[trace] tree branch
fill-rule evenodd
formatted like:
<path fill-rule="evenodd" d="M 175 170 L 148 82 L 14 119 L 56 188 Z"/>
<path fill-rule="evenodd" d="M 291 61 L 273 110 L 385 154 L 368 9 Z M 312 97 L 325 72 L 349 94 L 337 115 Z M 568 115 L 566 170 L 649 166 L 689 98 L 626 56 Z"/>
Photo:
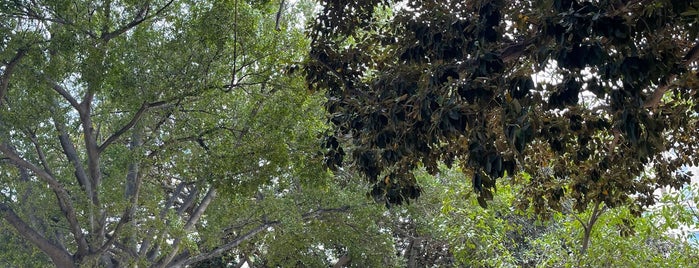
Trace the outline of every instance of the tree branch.
<path fill-rule="evenodd" d="M 82 109 L 80 105 L 74 97 L 68 93 L 69 92 L 55 81 L 46 75 L 40 72 L 36 71 L 36 72 L 39 76 L 43 77 L 46 82 L 48 82 L 52 89 L 54 90 L 61 95 L 64 99 L 68 101 L 73 108 L 75 108 L 80 113 Z"/>
<path fill-rule="evenodd" d="M 527 52 L 527 48 L 533 41 L 533 39 L 530 40 L 526 42 L 522 42 L 511 45 L 505 48 L 500 51 L 500 56 L 503 62 L 509 62 L 517 59 L 526 52 Z"/>
<path fill-rule="evenodd" d="M 160 102 L 148 103 L 144 102 L 136 113 L 130 121 L 125 125 L 109 137 L 99 146 L 98 151 L 100 153 L 104 151 L 109 145 L 115 141 L 122 135 L 135 126 L 136 124 L 150 108 L 153 108 L 163 106 L 168 103 L 162 101 Z"/>
<path fill-rule="evenodd" d="M 285 1 L 283 0 L 281 0 L 280 3 L 279 9 L 276 15 L 276 20 L 275 27 L 276 31 L 280 31 L 281 30 L 280 25 L 281 18 L 283 9 L 284 9 L 284 5 Z"/>
<path fill-rule="evenodd" d="M 351 207 L 349 206 L 341 206 L 343 207 L 336 208 L 324 209 L 320 209 L 302 214 L 302 218 L 303 220 L 307 220 L 311 219 L 318 218 L 324 214 L 331 213 L 336 213 L 345 212 L 349 211 Z"/>
<path fill-rule="evenodd" d="M 129 223 L 133 219 L 133 215 L 135 212 L 140 192 L 140 187 L 136 187 L 134 195 L 131 197 L 130 206 L 127 207 L 122 214 L 120 220 L 118 221 L 116 226 L 110 235 L 108 235 L 108 239 L 98 250 L 90 255 L 97 256 L 108 250 L 115 242 L 121 230 L 125 224 Z M 135 251 L 127 247 L 127 251 L 132 253 L 133 257 L 139 256 L 135 252 Z"/>
<path fill-rule="evenodd" d="M 343 254 L 333 266 L 333 268 L 339 268 L 344 267 L 350 263 L 351 262 L 351 258 L 347 254 Z M 408 267 L 415 267 L 414 262 L 415 257 L 412 255 L 411 254 L 410 259 L 408 262 Z M 409 247 L 411 248 L 413 247 L 412 240 L 411 243 Z"/>
<path fill-rule="evenodd" d="M 106 41 L 116 37 L 137 26 L 147 20 L 159 15 L 175 1 L 171 0 L 168 2 L 154 13 L 152 15 L 148 15 L 150 8 L 150 4 L 146 4 L 139 10 L 137 14 L 132 21 L 125 25 L 111 32 L 105 32 L 99 37 Z"/>
<path fill-rule="evenodd" d="M 165 218 L 167 212 L 173 204 L 176 198 L 177 199 L 184 188 L 186 182 L 182 182 L 178 184 L 178 185 L 166 202 L 159 214 L 159 218 Z M 150 228 L 146 233 L 146 235 L 140 247 L 138 254 L 139 258 L 145 256 L 150 247 L 151 242 L 153 237 L 154 228 Z"/>
<path fill-rule="evenodd" d="M 203 214 L 204 212 L 216 195 L 215 188 L 211 187 L 197 208 L 191 215 L 184 227 L 185 234 L 191 232 L 195 225 Z M 177 237 L 174 241 L 172 245 L 172 249 L 169 254 L 162 259 L 159 263 L 160 263 L 159 267 L 171 267 L 174 265 L 170 264 L 177 255 L 182 237 Z"/>
<path fill-rule="evenodd" d="M 82 256 L 88 252 L 88 246 L 77 219 L 76 212 L 71 202 L 71 198 L 67 192 L 59 182 L 55 178 L 45 171 L 39 168 L 33 164 L 25 160 L 14 152 L 14 150 L 7 145 L 3 143 L 0 146 L 0 151 L 14 163 L 31 171 L 48 184 L 55 194 L 58 200 L 59 205 L 70 226 L 71 231 L 77 242 L 79 254 Z"/>
<path fill-rule="evenodd" d="M 19 49 L 13 58 L 8 62 L 10 63 L 5 64 L 5 69 L 0 79 L 0 107 L 2 104 L 5 96 L 8 90 L 10 77 L 13 73 L 14 69 L 22 58 L 25 56 L 27 51 L 24 49 Z"/>
<path fill-rule="evenodd" d="M 65 129 L 64 124 L 58 120 L 57 113 L 53 110 L 53 119 L 54 125 L 58 133 L 60 143 L 64 154 L 68 160 L 73 166 L 75 170 L 75 176 L 82 188 L 86 193 L 92 204 L 96 203 L 92 194 L 92 185 L 87 175 L 77 152 L 74 145 Z"/>
<path fill-rule="evenodd" d="M 54 177 L 53 173 L 49 167 L 46 158 L 45 154 L 43 150 L 39 144 L 36 134 L 32 131 L 27 131 L 27 133 L 31 141 L 34 146 L 40 162 L 45 171 L 53 177 Z"/>
<path fill-rule="evenodd" d="M 671 73 L 664 78 L 661 83 L 647 100 L 644 102 L 643 107 L 651 110 L 655 110 L 660 103 L 664 94 L 669 90 L 672 81 L 676 79 L 677 74 Z M 696 43 L 687 53 L 683 58 L 683 62 L 685 65 L 689 65 L 695 61 L 699 60 L 699 43 Z"/>
<path fill-rule="evenodd" d="M 267 222 L 257 227 L 238 237 L 232 241 L 213 250 L 209 252 L 198 255 L 191 258 L 187 258 L 187 256 L 181 256 L 177 261 L 173 262 L 171 267 L 180 267 L 188 265 L 215 257 L 220 255 L 238 246 L 242 243 L 248 240 L 253 237 L 257 234 L 265 230 L 270 227 L 280 224 L 280 221 L 274 221 L 270 222 Z"/>
<path fill-rule="evenodd" d="M 54 244 L 32 228 L 17 215 L 11 207 L 4 203 L 0 203 L 0 213 L 5 220 L 16 229 L 18 234 L 36 246 L 49 256 L 53 262 L 58 267 L 74 267 L 73 259 L 69 252 Z"/>
<path fill-rule="evenodd" d="M 257 234 L 271 227 L 281 224 L 281 221 L 264 221 L 261 225 L 236 238 L 232 241 L 209 252 L 200 254 L 190 258 L 188 253 L 183 253 L 172 261 L 169 267 L 180 267 L 193 264 L 205 260 L 216 257 L 238 246 L 245 241 L 250 239 Z M 319 209 L 302 214 L 302 219 L 305 221 L 312 219 L 316 219 L 328 213 L 338 213 L 350 211 L 351 206 L 343 206 L 336 208 Z"/>

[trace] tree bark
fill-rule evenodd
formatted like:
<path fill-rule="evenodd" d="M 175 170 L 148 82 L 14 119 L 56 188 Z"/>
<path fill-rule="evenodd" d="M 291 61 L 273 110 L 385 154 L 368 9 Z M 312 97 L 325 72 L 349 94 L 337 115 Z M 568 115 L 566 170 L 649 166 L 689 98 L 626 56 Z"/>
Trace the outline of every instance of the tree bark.
<path fill-rule="evenodd" d="M 47 254 L 54 264 L 58 267 L 77 267 L 74 262 L 73 258 L 70 253 L 64 250 L 60 247 L 54 244 L 32 228 L 17 215 L 11 207 L 4 203 L 0 203 L 0 212 L 5 220 L 16 229 L 16 230 L 20 236 L 26 239 Z"/>
<path fill-rule="evenodd" d="M 26 49 L 20 49 L 10 61 L 9 63 L 5 65 L 5 69 L 3 73 L 0 77 L 0 107 L 2 104 L 5 96 L 8 90 L 9 86 L 9 80 L 12 73 L 19 62 L 26 54 Z"/>
<path fill-rule="evenodd" d="M 340 268 L 345 267 L 351 262 L 351 258 L 347 254 L 343 254 L 333 266 L 333 268 Z"/>
<path fill-rule="evenodd" d="M 84 235 L 77 219 L 77 215 L 72 203 L 70 196 L 61 183 L 58 182 L 55 178 L 45 171 L 41 169 L 19 156 L 11 147 L 4 143 L 0 143 L 0 152 L 16 165 L 20 166 L 31 171 L 42 180 L 47 183 L 56 196 L 59 206 L 70 226 L 70 229 L 77 243 L 79 256 L 84 256 L 88 251 L 88 246 Z"/>

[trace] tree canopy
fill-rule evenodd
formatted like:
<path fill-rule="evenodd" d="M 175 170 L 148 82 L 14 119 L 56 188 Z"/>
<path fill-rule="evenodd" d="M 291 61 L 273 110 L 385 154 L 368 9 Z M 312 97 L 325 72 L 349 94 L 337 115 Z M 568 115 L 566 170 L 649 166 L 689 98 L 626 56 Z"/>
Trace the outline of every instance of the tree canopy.
<path fill-rule="evenodd" d="M 389 204 L 398 204 L 420 195 L 420 187 L 412 175 L 416 167 L 424 167 L 434 175 L 439 163 L 458 164 L 472 183 L 482 206 L 492 198 L 497 179 L 506 175 L 513 176 L 523 171 L 532 177 L 515 176 L 523 186 L 518 201 L 522 209 L 531 206 L 540 212 L 561 209 L 561 203 L 568 198 L 573 199 L 575 208 L 582 212 L 591 203 L 604 203 L 609 206 L 630 205 L 637 215 L 641 208 L 654 203 L 653 191 L 664 186 L 679 188 L 690 180 L 684 167 L 699 164 L 696 154 L 697 146 L 699 71 L 698 1 L 586 1 L 564 0 L 540 1 L 408 1 L 364 0 L 347 3 L 320 1 L 323 8 L 309 30 L 312 41 L 306 79 L 311 89 L 326 92 L 326 107 L 334 130 L 327 137 L 326 164 L 331 167 L 353 166 L 375 184 L 372 196 Z"/>
<path fill-rule="evenodd" d="M 528 266 L 611 266 L 626 261 L 654 267 L 669 263 L 696 267 L 699 248 L 666 233 L 681 227 L 699 228 L 697 213 L 685 204 L 697 202 L 696 188 L 665 197 L 665 207 L 639 215 L 642 208 L 655 202 L 652 191 L 663 186 L 681 187 L 689 178 L 685 166 L 696 163 L 698 23 L 697 1 L 399 1 L 377 0 L 338 1 L 230 0 L 115 0 L 93 1 L 15 0 L 0 2 L 0 266 L 21 267 L 315 267 Z"/>
<path fill-rule="evenodd" d="M 0 211 L 3 248 L 15 248 L 2 253 L 2 266 L 43 267 L 52 262 L 59 267 L 174 267 L 207 263 L 226 256 L 226 263 L 253 263 L 257 265 L 322 265 L 330 261 L 316 256 L 324 243 L 334 256 L 349 255 L 356 264 L 370 265 L 385 258 L 379 253 L 393 250 L 388 235 L 361 236 L 348 227 L 373 230 L 372 215 L 382 212 L 364 203 L 362 192 L 340 187 L 320 165 L 317 136 L 324 128 L 321 96 L 309 94 L 300 75 L 284 68 L 302 60 L 308 45 L 298 20 L 311 5 L 283 6 L 270 1 L 5 1 L 0 4 L 0 43 L 1 81 L 0 86 Z M 357 209 L 360 216 L 328 217 Z M 376 246 L 358 248 L 360 239 Z M 299 233 L 314 234 L 301 240 Z M 329 236 L 345 232 L 356 235 Z M 290 15 L 277 18 L 278 11 Z"/>

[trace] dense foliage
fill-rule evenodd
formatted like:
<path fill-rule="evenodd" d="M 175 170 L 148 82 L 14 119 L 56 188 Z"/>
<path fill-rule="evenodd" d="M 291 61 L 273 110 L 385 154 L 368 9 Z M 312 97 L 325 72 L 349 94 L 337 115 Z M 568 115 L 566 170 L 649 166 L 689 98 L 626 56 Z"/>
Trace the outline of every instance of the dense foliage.
<path fill-rule="evenodd" d="M 453 256 L 453 264 L 471 267 L 623 267 L 633 266 L 654 267 L 695 267 L 699 251 L 696 246 L 686 243 L 687 230 L 699 227 L 699 216 L 689 205 L 696 201 L 698 190 L 696 186 L 685 189 L 684 194 L 676 193 L 666 195 L 661 201 L 662 205 L 651 209 L 639 217 L 634 216 L 628 208 L 597 208 L 601 213 L 593 219 L 596 209 L 592 206 L 579 213 L 572 210 L 570 201 L 563 211 L 554 213 L 548 220 L 543 220 L 531 209 L 523 211 L 515 208 L 519 187 L 506 180 L 498 180 L 498 190 L 487 209 L 481 208 L 473 197 L 474 193 L 470 182 L 459 179 L 461 171 L 440 169 L 439 177 L 426 176 L 424 171 L 417 171 L 418 180 L 426 192 L 416 201 L 412 212 L 414 217 L 423 218 L 419 228 L 424 236 L 431 236 L 448 245 Z"/>
<path fill-rule="evenodd" d="M 317 137 L 324 128 L 321 96 L 309 94 L 299 73 L 292 74 L 284 68 L 302 60 L 308 45 L 298 20 L 312 7 L 307 4 L 280 7 L 276 1 L 3 1 L 0 5 L 0 86 L 0 196 L 1 267 L 46 267 L 50 261 L 59 267 L 173 267 L 195 264 L 227 256 L 227 262 L 258 265 L 325 265 L 333 260 L 318 257 L 324 244 L 332 257 L 349 255 L 357 265 L 376 266 L 396 260 L 384 256 L 393 250 L 389 234 L 377 233 L 369 238 L 354 230 L 370 231 L 378 228 L 373 219 L 383 211 L 365 203 L 360 185 L 340 186 L 321 165 Z M 356 241 L 371 241 L 368 247 Z M 276 12 L 288 14 L 277 19 Z"/>
<path fill-rule="evenodd" d="M 420 194 L 420 188 L 413 176 L 413 169 L 423 166 L 434 175 L 439 163 L 458 163 L 479 194 L 478 200 L 483 207 L 492 197 L 497 178 L 526 171 L 532 179 L 517 181 L 523 186 L 518 202 L 521 208 L 533 207 L 542 214 L 549 208 L 560 211 L 565 196 L 574 199 L 574 208 L 581 212 L 591 204 L 602 202 L 611 207 L 631 203 L 635 214 L 654 202 L 653 190 L 665 186 L 680 187 L 690 179 L 683 166 L 699 164 L 697 136 L 699 75 L 697 65 L 699 58 L 699 1 L 581 1 L 574 0 L 524 1 L 477 0 L 473 1 L 413 1 L 361 0 L 349 2 L 321 1 L 322 10 L 311 28 L 311 60 L 306 66 L 308 84 L 313 89 L 327 92 L 326 106 L 334 130 L 327 138 L 326 162 L 332 169 L 350 163 L 376 185 L 371 194 L 377 199 L 399 204 Z"/>
<path fill-rule="evenodd" d="M 676 1 L 579 2 L 575 1 L 338 1 L 200 0 L 96 1 L 13 0 L 0 2 L 0 267 L 244 267 L 612 266 L 630 263 L 646 266 L 697 266 L 697 248 L 685 242 L 683 228 L 697 228 L 696 188 L 665 197 L 664 204 L 639 216 L 641 206 L 653 203 L 651 191 L 662 186 L 682 186 L 689 175 L 680 168 L 695 161 L 697 112 L 697 3 Z M 668 231 L 679 231 L 679 239 L 668 236 Z"/>

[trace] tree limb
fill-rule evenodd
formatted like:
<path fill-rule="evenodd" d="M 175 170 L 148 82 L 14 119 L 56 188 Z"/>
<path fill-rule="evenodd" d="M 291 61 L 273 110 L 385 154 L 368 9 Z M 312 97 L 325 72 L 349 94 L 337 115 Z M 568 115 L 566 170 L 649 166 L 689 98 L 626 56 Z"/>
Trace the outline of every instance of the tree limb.
<path fill-rule="evenodd" d="M 170 0 L 163 6 L 154 13 L 148 16 L 150 9 L 150 4 L 146 4 L 139 10 L 137 14 L 132 21 L 125 25 L 111 32 L 103 32 L 100 38 L 107 41 L 120 35 L 142 23 L 147 20 L 159 15 L 172 4 L 175 0 Z"/>
<path fill-rule="evenodd" d="M 177 199 L 184 188 L 186 182 L 180 182 L 176 188 L 173 192 L 170 198 L 168 199 L 158 215 L 161 219 L 165 217 L 168 211 L 173 204 L 176 198 Z M 150 228 L 146 233 L 146 235 L 140 247 L 138 254 L 139 257 L 144 257 L 150 247 L 151 242 L 153 237 L 153 232 L 155 232 L 155 228 Z"/>
<path fill-rule="evenodd" d="M 168 103 L 160 101 L 162 102 L 146 103 L 145 101 L 130 121 L 125 125 L 105 140 L 98 148 L 99 153 L 103 152 L 109 145 L 115 141 L 122 135 L 135 126 L 138 121 L 142 118 L 146 111 L 150 110 L 148 109 L 166 105 Z"/>
<path fill-rule="evenodd" d="M 333 266 L 333 268 L 338 268 L 345 267 L 351 262 L 351 258 L 347 254 L 343 254 Z M 408 267 L 413 267 L 415 266 L 410 266 L 410 264 L 408 264 Z M 412 247 L 412 243 L 411 246 L 409 247 Z M 412 257 L 411 258 L 412 260 Z"/>
<path fill-rule="evenodd" d="M 184 227 L 185 234 L 191 232 L 195 225 L 203 214 L 206 209 L 210 203 L 216 196 L 216 190 L 212 187 L 211 187 L 199 205 L 191 215 Z M 161 263 L 157 266 L 163 268 L 166 267 L 171 267 L 174 265 L 170 264 L 177 255 L 182 238 L 180 236 L 173 241 L 171 252 L 157 263 Z"/>
<path fill-rule="evenodd" d="M 660 103 L 664 94 L 669 90 L 672 81 L 676 79 L 677 74 L 671 73 L 664 78 L 661 83 L 647 100 L 644 102 L 643 107 L 651 110 L 655 110 Z M 684 64 L 689 65 L 695 61 L 699 60 L 699 43 L 696 43 L 687 53 L 683 58 Z"/>
<path fill-rule="evenodd" d="M 10 77 L 13 73 L 14 69 L 22 58 L 25 56 L 27 51 L 24 49 L 19 49 L 13 58 L 8 62 L 10 63 L 5 64 L 5 69 L 3 73 L 0 77 L 0 107 L 2 104 L 5 96 L 8 90 Z"/>
<path fill-rule="evenodd" d="M 73 166 L 75 170 L 75 175 L 78 182 L 86 193 L 93 205 L 97 201 L 93 199 L 92 192 L 92 185 L 86 173 L 75 147 L 68 134 L 63 123 L 59 121 L 56 112 L 52 111 L 54 116 L 53 119 L 54 125 L 58 133 L 59 140 L 64 154 L 68 160 Z"/>
<path fill-rule="evenodd" d="M 52 89 L 61 95 L 64 99 L 68 101 L 72 107 L 76 109 L 79 113 L 82 109 L 80 105 L 77 101 L 68 91 L 55 81 L 43 73 L 36 71 L 37 75 L 43 77 L 46 82 L 48 82 Z"/>
<path fill-rule="evenodd" d="M 280 31 L 280 24 L 283 8 L 284 10 L 284 5 L 285 1 L 283 0 L 281 0 L 280 3 L 279 9 L 277 13 L 276 14 L 276 20 L 275 27 L 276 31 Z"/>
<path fill-rule="evenodd" d="M 49 167 L 46 158 L 45 154 L 43 150 L 39 144 L 36 134 L 32 131 L 27 131 L 27 133 L 31 141 L 34 146 L 40 162 L 45 171 L 53 177 L 54 177 L 53 173 Z"/>
<path fill-rule="evenodd" d="M 257 234 L 271 227 L 281 224 L 281 221 L 264 221 L 261 225 L 236 238 L 232 241 L 209 252 L 200 254 L 190 258 L 188 253 L 183 253 L 172 261 L 169 267 L 181 267 L 212 258 L 216 257 L 238 246 L 245 241 L 250 239 Z M 302 220 L 308 220 L 315 219 L 329 213 L 338 213 L 350 211 L 351 206 L 341 206 L 343 207 L 333 208 L 319 209 L 302 214 Z"/>
<path fill-rule="evenodd" d="M 17 215 L 11 207 L 4 203 L 0 203 L 0 213 L 5 220 L 16 229 L 19 235 L 36 246 L 49 256 L 53 262 L 58 267 L 74 267 L 73 258 L 69 252 L 54 244 L 32 228 Z"/>
<path fill-rule="evenodd" d="M 324 214 L 330 213 L 334 213 L 345 212 L 349 211 L 351 207 L 349 206 L 341 206 L 343 207 L 336 208 L 324 209 L 320 209 L 302 214 L 302 218 L 303 220 L 307 220 L 317 218 Z"/>
<path fill-rule="evenodd" d="M 232 241 L 213 250 L 209 252 L 198 255 L 191 258 L 187 258 L 186 256 L 182 256 L 177 260 L 171 264 L 171 267 L 181 267 L 205 260 L 218 256 L 238 246 L 242 243 L 251 238 L 270 227 L 280 224 L 282 222 L 276 221 L 267 222 L 257 227 L 238 237 Z"/>
<path fill-rule="evenodd" d="M 76 212 L 72 204 L 70 196 L 60 183 L 55 178 L 45 171 L 39 168 L 33 164 L 27 161 L 18 155 L 6 144 L 2 143 L 0 146 L 0 151 L 14 163 L 31 171 L 48 184 L 57 197 L 60 208 L 68 222 L 72 233 L 75 238 L 78 245 L 78 254 L 83 257 L 88 251 L 88 245 L 78 221 Z"/>

